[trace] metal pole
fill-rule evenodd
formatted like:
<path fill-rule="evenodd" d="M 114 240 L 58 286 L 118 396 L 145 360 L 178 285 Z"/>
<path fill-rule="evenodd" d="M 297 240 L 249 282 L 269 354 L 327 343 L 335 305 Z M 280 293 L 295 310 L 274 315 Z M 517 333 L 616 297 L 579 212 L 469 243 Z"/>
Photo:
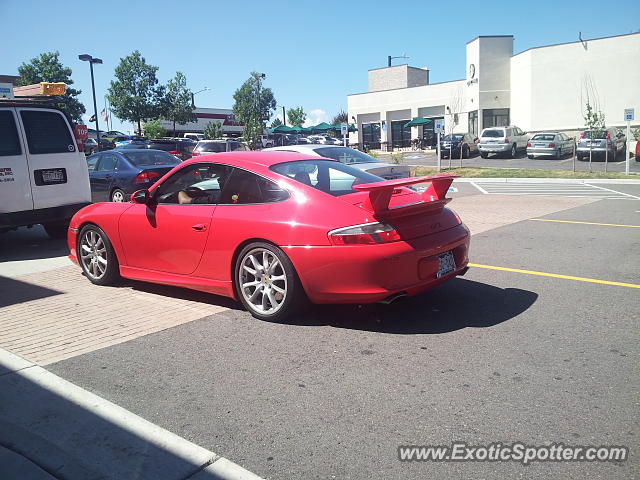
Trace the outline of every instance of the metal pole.
<path fill-rule="evenodd" d="M 441 168 L 440 139 L 440 130 L 438 130 L 437 135 L 437 149 L 436 147 L 437 155 L 437 171 L 440 172 Z"/>
<path fill-rule="evenodd" d="M 100 143 L 100 134 L 98 121 L 97 108 L 94 80 L 93 63 L 92 61 L 89 61 L 90 65 L 91 78 L 93 98 L 94 110 L 96 129 L 98 146 Z"/>
<path fill-rule="evenodd" d="M 625 164 L 626 164 L 625 168 L 625 172 L 628 176 L 630 173 L 630 122 L 631 121 L 627 120 L 626 137 L 626 146 L 625 151 L 626 155 Z M 636 157 L 636 161 L 638 160 Z"/>
<path fill-rule="evenodd" d="M 573 144 L 572 158 L 573 168 L 573 172 L 577 171 L 576 170 L 576 140 L 574 137 Z"/>
<path fill-rule="evenodd" d="M 282 106 L 283 116 L 283 125 L 286 126 L 286 121 L 285 110 L 285 106 Z"/>

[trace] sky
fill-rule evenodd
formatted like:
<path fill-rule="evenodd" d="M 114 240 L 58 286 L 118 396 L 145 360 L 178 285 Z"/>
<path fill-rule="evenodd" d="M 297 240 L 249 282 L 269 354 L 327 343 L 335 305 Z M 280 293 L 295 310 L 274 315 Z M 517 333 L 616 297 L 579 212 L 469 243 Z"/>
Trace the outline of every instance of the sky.
<path fill-rule="evenodd" d="M 210 108 L 232 108 L 234 93 L 253 71 L 267 74 L 263 85 L 272 89 L 278 105 L 273 118 L 285 108 L 302 106 L 307 114 L 307 125 L 329 120 L 342 110 L 347 111 L 347 94 L 367 92 L 367 70 L 386 66 L 388 55 L 410 57 L 394 60 L 394 65 L 403 63 L 429 69 L 431 83 L 465 78 L 465 44 L 479 35 L 515 35 L 514 54 L 535 46 L 577 41 L 580 31 L 584 39 L 640 32 L 640 0 L 622 0 L 610 5 L 600 0 L 516 2 L 469 2 L 325 0 L 321 2 L 265 0 L 221 1 L 123 1 L 95 2 L 65 0 L 55 3 L 37 0 L 0 0 L 3 40 L 0 44 L 0 74 L 17 75 L 17 67 L 44 52 L 59 51 L 61 62 L 73 70 L 74 87 L 83 90 L 79 98 L 86 108 L 85 123 L 93 112 L 89 64 L 79 60 L 77 55 L 85 53 L 102 59 L 104 63 L 94 67 L 98 111 L 103 108 L 106 93 L 120 59 L 138 49 L 149 64 L 159 67 L 158 78 L 163 85 L 179 71 L 186 75 L 188 87 L 195 92 L 207 87 L 211 89 L 196 95 L 196 106 Z M 133 125 L 114 119 L 114 129 L 130 132 Z"/>

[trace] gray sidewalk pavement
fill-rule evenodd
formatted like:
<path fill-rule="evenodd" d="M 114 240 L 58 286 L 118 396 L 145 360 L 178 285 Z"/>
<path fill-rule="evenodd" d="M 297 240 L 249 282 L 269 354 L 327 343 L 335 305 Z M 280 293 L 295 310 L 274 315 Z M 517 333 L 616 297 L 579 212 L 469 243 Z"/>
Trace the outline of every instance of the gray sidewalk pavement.
<path fill-rule="evenodd" d="M 143 419 L 124 409 L 67 381 L 24 359 L 0 348 L 0 460 L 2 480 L 49 480 L 53 479 L 84 480 L 103 479 L 206 480 L 261 480 L 258 476 L 220 456 Z"/>

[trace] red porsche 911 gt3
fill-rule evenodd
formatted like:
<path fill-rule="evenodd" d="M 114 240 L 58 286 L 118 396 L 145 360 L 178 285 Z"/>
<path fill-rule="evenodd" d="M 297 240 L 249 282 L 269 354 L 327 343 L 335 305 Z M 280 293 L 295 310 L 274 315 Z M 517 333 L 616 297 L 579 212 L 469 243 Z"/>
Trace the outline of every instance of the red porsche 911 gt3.
<path fill-rule="evenodd" d="M 196 157 L 177 166 L 147 190 L 138 190 L 127 203 L 98 203 L 83 208 L 72 218 L 68 236 L 71 260 L 80 265 L 86 277 L 98 286 L 114 283 L 120 277 L 190 288 L 240 300 L 253 316 L 262 319 L 280 320 L 292 314 L 307 299 L 314 303 L 362 303 L 387 302 L 404 295 L 414 295 L 466 272 L 470 232 L 454 212 L 446 208 L 446 194 L 455 175 L 385 180 L 334 160 L 286 152 L 236 152 Z M 425 189 L 411 187 L 420 183 L 429 184 Z"/>

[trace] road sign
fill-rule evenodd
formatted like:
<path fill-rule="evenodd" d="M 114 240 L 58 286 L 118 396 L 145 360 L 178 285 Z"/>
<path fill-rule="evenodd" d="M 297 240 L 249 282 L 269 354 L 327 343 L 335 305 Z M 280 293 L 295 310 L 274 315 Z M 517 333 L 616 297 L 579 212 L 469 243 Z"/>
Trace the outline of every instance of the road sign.
<path fill-rule="evenodd" d="M 348 133 L 348 124 L 346 123 L 341 123 L 341 131 L 342 135 L 344 135 Z"/>
<path fill-rule="evenodd" d="M 434 122 L 434 129 L 435 133 L 443 133 L 444 131 L 444 119 L 436 119 Z"/>
<path fill-rule="evenodd" d="M 627 121 L 634 121 L 634 108 L 624 109 L 624 120 Z"/>

